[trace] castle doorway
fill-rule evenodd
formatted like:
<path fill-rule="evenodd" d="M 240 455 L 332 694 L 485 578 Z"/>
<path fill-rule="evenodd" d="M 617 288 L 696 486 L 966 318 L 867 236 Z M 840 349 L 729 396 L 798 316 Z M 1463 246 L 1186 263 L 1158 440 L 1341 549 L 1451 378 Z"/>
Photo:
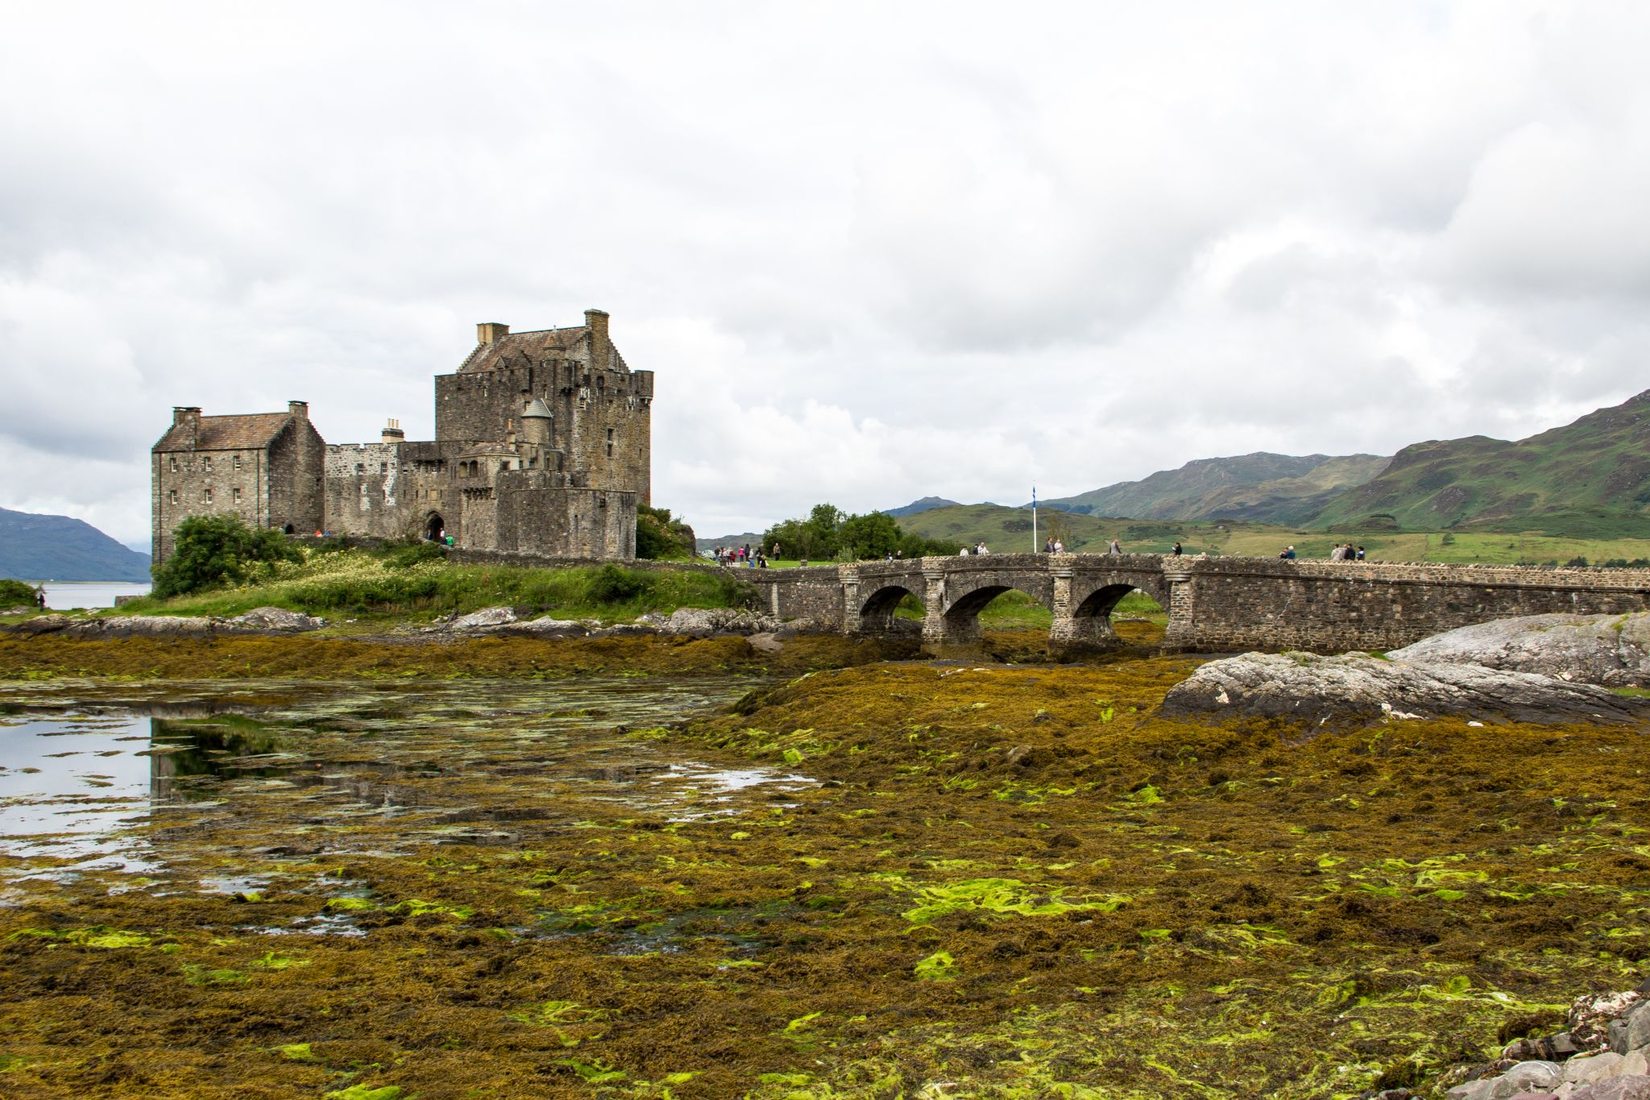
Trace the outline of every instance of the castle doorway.
<path fill-rule="evenodd" d="M 439 513 L 431 513 L 426 523 L 425 536 L 429 541 L 439 541 L 443 538 L 445 523 Z"/>
<path fill-rule="evenodd" d="M 284 528 L 284 533 L 290 536 L 296 533 L 294 525 L 288 523 Z"/>

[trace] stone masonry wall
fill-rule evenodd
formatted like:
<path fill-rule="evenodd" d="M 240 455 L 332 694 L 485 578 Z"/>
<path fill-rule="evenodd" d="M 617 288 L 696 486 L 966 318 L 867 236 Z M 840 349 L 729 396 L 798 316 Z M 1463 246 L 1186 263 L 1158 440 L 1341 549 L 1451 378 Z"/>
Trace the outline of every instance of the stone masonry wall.
<path fill-rule="evenodd" d="M 838 567 L 834 566 L 814 566 L 810 567 L 779 570 L 723 567 L 730 568 L 737 577 L 754 585 L 762 594 L 761 609 L 782 619 L 811 622 L 827 629 L 842 629 L 844 598 Z"/>
<path fill-rule="evenodd" d="M 1395 649 L 1444 630 L 1494 619 L 1549 612 L 1620 613 L 1650 608 L 1650 572 L 1617 570 L 1548 570 L 1523 568 L 1370 563 L 1289 562 L 1270 559 L 1197 559 L 1185 563 L 1185 580 L 1172 585 L 1167 646 L 1193 650 L 1222 651 L 1253 648 L 1297 648 L 1325 652 Z"/>
<path fill-rule="evenodd" d="M 268 501 L 265 494 L 269 476 L 266 453 L 261 447 L 235 450 L 152 453 L 152 555 L 157 564 L 171 555 L 176 526 L 189 516 L 231 514 L 238 516 L 251 526 L 262 527 L 268 525 Z"/>
<path fill-rule="evenodd" d="M 968 593 L 987 584 L 1007 584 L 1044 599 L 1051 571 L 1070 569 L 1072 594 L 1133 571 L 1134 583 L 1167 590 L 1168 627 L 1164 643 L 1170 649 L 1213 652 L 1294 648 L 1326 652 L 1393 649 L 1454 627 L 1495 619 L 1548 612 L 1617 613 L 1650 609 L 1650 572 L 1639 570 L 1573 570 L 1447 565 L 1307 562 L 1270 559 L 1151 558 L 1147 556 L 1066 555 L 1059 559 L 1027 555 L 974 563 L 967 559 L 928 559 L 929 570 L 946 574 L 947 611 L 977 612 Z M 887 583 L 900 582 L 922 597 L 921 562 L 745 572 L 765 595 L 764 605 L 780 617 L 814 620 L 837 629 L 852 629 L 843 614 L 847 581 L 859 602 Z M 1057 618 L 1052 634 L 1083 634 L 1081 620 Z M 1072 614 L 1072 599 L 1061 600 L 1055 587 L 1056 616 Z M 966 638 L 968 624 L 950 623 L 946 629 Z"/>
<path fill-rule="evenodd" d="M 279 434 L 269 448 L 268 511 L 266 519 L 268 525 L 280 528 L 290 525 L 297 531 L 312 531 L 324 528 L 324 491 L 325 443 L 307 418 L 295 418 Z"/>

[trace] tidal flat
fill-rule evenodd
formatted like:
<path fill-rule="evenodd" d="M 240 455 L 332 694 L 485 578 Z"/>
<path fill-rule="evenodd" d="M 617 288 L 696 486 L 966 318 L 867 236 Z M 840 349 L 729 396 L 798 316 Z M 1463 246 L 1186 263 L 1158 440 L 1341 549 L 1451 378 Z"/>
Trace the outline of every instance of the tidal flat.
<path fill-rule="evenodd" d="M 1628 726 L 1479 726 L 1452 719 L 1314 731 L 1266 720 L 1207 723 L 1162 719 L 1156 707 L 1197 660 L 1137 655 L 1093 666 L 903 661 L 837 640 L 787 642 L 788 656 L 754 655 L 742 638 L 690 643 L 629 639 L 429 645 L 263 639 L 0 644 L 0 1094 L 22 1097 L 1045 1097 L 1351 1097 L 1376 1084 L 1423 1086 L 1445 1065 L 1482 1058 L 1508 1036 L 1557 1029 L 1576 994 L 1638 985 L 1650 947 L 1650 809 L 1641 730 Z M 993 638 L 993 651 L 1029 659 L 1031 636 Z"/>

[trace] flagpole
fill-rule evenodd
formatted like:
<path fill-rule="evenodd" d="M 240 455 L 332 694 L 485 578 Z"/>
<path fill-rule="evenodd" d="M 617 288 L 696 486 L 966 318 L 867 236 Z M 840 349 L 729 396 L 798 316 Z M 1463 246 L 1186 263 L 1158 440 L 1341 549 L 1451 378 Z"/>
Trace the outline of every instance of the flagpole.
<path fill-rule="evenodd" d="M 1037 529 L 1037 503 L 1035 485 L 1032 486 L 1033 538 L 1033 553 L 1038 552 Z"/>

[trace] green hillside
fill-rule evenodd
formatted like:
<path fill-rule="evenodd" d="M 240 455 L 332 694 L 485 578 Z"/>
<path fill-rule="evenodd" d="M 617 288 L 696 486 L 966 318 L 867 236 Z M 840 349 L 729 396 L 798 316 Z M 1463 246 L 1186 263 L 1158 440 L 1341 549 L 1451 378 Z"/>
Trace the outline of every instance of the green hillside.
<path fill-rule="evenodd" d="M 1419 531 L 1470 528 L 1534 532 L 1546 535 L 1603 539 L 1650 536 L 1650 390 L 1616 406 L 1598 410 L 1572 423 L 1513 443 L 1481 436 L 1421 443 L 1402 449 L 1379 476 L 1334 498 L 1312 519 L 1311 526 L 1325 529 L 1366 528 Z"/>
<path fill-rule="evenodd" d="M 1327 558 L 1334 544 L 1349 541 L 1365 547 L 1371 560 L 1501 564 L 1563 564 L 1580 559 L 1599 564 L 1650 560 L 1650 537 L 1578 537 L 1531 532 L 1510 534 L 1483 529 L 1403 532 L 1387 526 L 1354 527 L 1330 531 L 1241 522 L 1191 522 L 1118 519 L 1039 510 L 1038 544 L 1051 533 L 1058 534 L 1070 552 L 1103 553 L 1114 534 L 1129 553 L 1165 553 L 1178 539 L 1187 554 L 1269 557 L 1291 544 L 1303 560 Z M 1032 549 L 1030 509 L 983 504 L 936 509 L 900 519 L 901 528 L 929 537 L 949 539 L 972 545 L 984 541 L 993 553 L 1025 553 Z"/>
<path fill-rule="evenodd" d="M 1292 456 L 1260 452 L 1250 455 L 1192 460 L 1174 471 L 1160 471 L 1138 481 L 1119 483 L 1073 496 L 1044 501 L 1048 507 L 1088 515 L 1188 521 L 1225 519 L 1277 524 L 1297 524 L 1317 514 L 1337 493 L 1364 483 L 1379 474 L 1389 460 L 1379 456 Z"/>

